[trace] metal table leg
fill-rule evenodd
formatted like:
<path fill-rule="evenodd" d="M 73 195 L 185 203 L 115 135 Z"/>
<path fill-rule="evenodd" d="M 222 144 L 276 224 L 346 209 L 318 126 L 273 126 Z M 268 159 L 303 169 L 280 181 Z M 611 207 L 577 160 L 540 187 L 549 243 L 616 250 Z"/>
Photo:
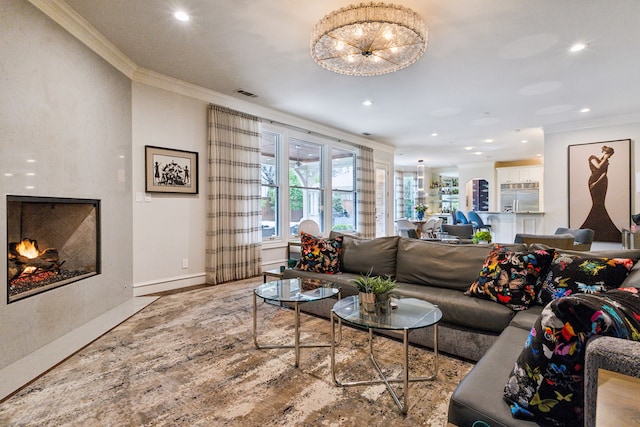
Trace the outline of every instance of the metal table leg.
<path fill-rule="evenodd" d="M 293 302 L 294 306 L 294 345 L 266 344 L 259 344 L 257 337 L 257 296 L 255 292 L 253 292 L 253 336 L 254 346 L 258 349 L 282 349 L 293 348 L 294 350 L 295 359 L 294 366 L 299 368 L 300 356 L 300 348 L 330 347 L 333 343 L 334 336 L 331 337 L 332 343 L 306 343 L 302 344 L 300 341 L 300 302 L 297 301 Z M 338 341 L 336 344 L 339 344 L 342 336 L 342 330 L 340 326 Z M 337 294 L 338 301 L 341 297 L 340 289 Z M 341 326 L 341 321 L 339 323 Z"/>
<path fill-rule="evenodd" d="M 367 380 L 347 382 L 342 382 L 337 379 L 335 359 L 335 349 L 338 344 L 334 344 L 335 326 L 335 314 L 332 310 L 331 315 L 331 366 L 332 378 L 335 385 L 345 387 L 363 385 L 372 385 L 384 383 L 397 406 L 403 414 L 407 413 L 409 405 L 409 382 L 415 382 L 430 381 L 436 378 L 439 369 L 438 362 L 438 335 L 437 324 L 433 324 L 434 330 L 434 363 L 432 375 L 425 377 L 415 377 L 411 378 L 409 374 L 409 329 L 403 329 L 403 369 L 402 378 L 396 378 L 390 379 L 385 376 L 378 364 L 373 353 L 373 328 L 368 328 L 369 332 L 369 357 L 380 378 L 379 380 Z M 402 381 L 404 389 L 404 398 L 402 403 L 390 383 L 397 383 Z"/>

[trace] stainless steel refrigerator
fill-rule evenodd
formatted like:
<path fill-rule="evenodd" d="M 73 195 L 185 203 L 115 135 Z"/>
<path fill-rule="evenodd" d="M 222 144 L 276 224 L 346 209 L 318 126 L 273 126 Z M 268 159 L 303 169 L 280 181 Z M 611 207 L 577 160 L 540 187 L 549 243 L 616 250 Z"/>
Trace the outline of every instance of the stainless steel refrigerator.
<path fill-rule="evenodd" d="M 515 183 L 501 184 L 500 200 L 501 210 L 503 212 L 539 212 L 539 182 L 527 182 L 525 183 Z"/>

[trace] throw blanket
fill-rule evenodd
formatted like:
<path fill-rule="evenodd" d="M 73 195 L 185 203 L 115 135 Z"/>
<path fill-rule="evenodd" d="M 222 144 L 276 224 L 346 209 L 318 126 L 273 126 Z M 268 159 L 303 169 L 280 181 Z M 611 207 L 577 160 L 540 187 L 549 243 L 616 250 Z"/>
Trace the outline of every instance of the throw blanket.
<path fill-rule="evenodd" d="M 640 341 L 640 295 L 637 288 L 622 288 L 599 294 L 579 294 L 554 300 L 546 306 L 531 330 L 525 346 L 516 363 L 504 391 L 504 397 L 511 404 L 513 417 L 534 420 L 556 426 L 583 426 L 585 352 L 587 341 L 593 335 L 603 335 Z"/>

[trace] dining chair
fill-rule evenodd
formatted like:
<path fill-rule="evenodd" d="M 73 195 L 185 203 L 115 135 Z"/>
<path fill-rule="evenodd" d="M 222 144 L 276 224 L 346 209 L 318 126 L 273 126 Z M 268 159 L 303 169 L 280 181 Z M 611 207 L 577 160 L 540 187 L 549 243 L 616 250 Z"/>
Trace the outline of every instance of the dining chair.
<path fill-rule="evenodd" d="M 475 229 L 479 230 L 484 229 L 490 231 L 491 231 L 491 225 L 487 224 L 484 223 L 482 219 L 478 214 L 476 211 L 472 210 L 468 212 L 468 216 L 469 222 L 473 225 Z"/>

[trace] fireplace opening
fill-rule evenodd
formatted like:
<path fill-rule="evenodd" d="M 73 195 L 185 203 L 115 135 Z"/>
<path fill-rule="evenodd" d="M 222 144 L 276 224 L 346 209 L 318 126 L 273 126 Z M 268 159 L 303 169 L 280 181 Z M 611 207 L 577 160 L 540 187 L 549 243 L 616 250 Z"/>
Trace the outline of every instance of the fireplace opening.
<path fill-rule="evenodd" d="M 82 199 L 18 196 L 7 196 L 7 271 L 8 303 L 12 302 L 86 278 L 100 274 L 100 241 L 99 237 L 100 225 L 100 201 L 93 199 Z"/>

